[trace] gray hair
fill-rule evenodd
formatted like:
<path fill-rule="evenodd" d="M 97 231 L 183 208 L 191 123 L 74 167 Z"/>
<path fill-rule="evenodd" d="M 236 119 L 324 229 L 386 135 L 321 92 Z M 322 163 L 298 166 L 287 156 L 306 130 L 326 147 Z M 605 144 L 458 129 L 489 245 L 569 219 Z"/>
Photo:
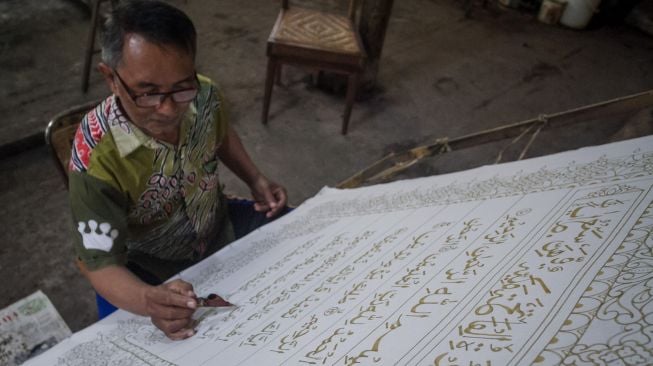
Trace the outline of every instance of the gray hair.
<path fill-rule="evenodd" d="M 102 61 L 112 68 L 117 68 L 122 59 L 122 55 L 125 36 L 130 33 L 142 36 L 149 42 L 159 45 L 172 45 L 190 54 L 194 60 L 196 53 L 196 31 L 192 22 L 185 13 L 178 9 L 160 1 L 135 0 L 125 2 L 114 9 L 104 24 L 101 34 Z"/>

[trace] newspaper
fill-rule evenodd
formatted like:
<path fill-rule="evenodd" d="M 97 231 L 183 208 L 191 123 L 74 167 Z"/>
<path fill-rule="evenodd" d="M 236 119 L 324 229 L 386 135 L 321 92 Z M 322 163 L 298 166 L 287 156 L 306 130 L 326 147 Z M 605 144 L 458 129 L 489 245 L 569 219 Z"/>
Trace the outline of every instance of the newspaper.
<path fill-rule="evenodd" d="M 49 349 L 71 335 L 71 331 L 45 294 L 39 290 L 29 296 L 5 308 L 0 311 L 0 365 L 12 366 L 21 364 L 28 359 Z"/>

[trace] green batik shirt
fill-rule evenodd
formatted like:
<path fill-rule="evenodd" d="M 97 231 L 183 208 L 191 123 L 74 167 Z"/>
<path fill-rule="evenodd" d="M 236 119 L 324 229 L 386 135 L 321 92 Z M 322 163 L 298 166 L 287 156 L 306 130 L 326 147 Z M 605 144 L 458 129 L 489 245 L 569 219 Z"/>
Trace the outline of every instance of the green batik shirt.
<path fill-rule="evenodd" d="M 74 245 L 77 256 L 91 271 L 111 265 L 135 264 L 163 280 L 206 257 L 233 240 L 234 236 L 227 212 L 226 203 L 218 177 L 218 162 L 217 151 L 226 135 L 228 126 L 220 93 L 210 79 L 200 76 L 200 91 L 184 116 L 180 127 L 179 144 L 175 146 L 151 138 L 133 124 L 122 110 L 115 95 L 110 96 L 84 117 L 75 135 L 69 169 L 69 188 L 74 227 Z"/>

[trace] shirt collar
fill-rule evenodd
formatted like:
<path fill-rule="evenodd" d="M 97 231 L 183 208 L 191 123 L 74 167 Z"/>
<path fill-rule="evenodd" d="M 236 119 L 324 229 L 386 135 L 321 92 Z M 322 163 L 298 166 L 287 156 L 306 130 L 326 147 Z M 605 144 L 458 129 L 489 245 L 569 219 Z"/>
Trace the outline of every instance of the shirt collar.
<path fill-rule="evenodd" d="M 124 157 L 128 155 L 139 147 L 144 146 L 151 149 L 170 148 L 170 145 L 159 141 L 146 134 L 129 120 L 128 116 L 121 109 L 118 98 L 114 95 L 111 96 L 109 113 L 108 118 L 108 124 L 112 134 L 120 156 Z M 192 102 L 182 120 L 180 131 L 180 145 L 186 140 L 186 132 L 189 127 L 189 123 L 195 113 L 195 104 Z"/>

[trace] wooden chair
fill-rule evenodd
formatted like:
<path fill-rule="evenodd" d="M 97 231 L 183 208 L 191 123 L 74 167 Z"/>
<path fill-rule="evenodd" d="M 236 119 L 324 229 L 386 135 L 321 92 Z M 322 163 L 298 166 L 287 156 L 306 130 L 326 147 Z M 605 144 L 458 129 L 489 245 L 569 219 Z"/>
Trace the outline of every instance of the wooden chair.
<path fill-rule="evenodd" d="M 349 0 L 349 11 L 347 16 L 297 7 L 289 7 L 289 0 L 282 0 L 282 8 L 278 16 L 267 43 L 267 52 L 268 60 L 262 120 L 263 124 L 267 125 L 271 95 L 275 78 L 278 80 L 283 63 L 309 67 L 319 70 L 324 70 L 347 75 L 348 81 L 345 112 L 343 116 L 342 135 L 346 135 L 352 107 L 355 99 L 361 74 L 364 68 L 365 52 L 360 38 L 356 30 L 355 22 L 357 5 L 357 0 Z"/>
<path fill-rule="evenodd" d="M 85 52 L 85 54 L 82 78 L 82 91 L 85 93 L 88 89 L 91 64 L 93 55 L 99 52 L 95 47 L 96 32 L 100 22 L 103 18 L 100 13 L 100 7 L 103 2 L 110 1 L 111 9 L 117 6 L 120 0 L 92 0 L 91 9 L 91 21 L 87 41 L 87 46 Z"/>
<path fill-rule="evenodd" d="M 78 126 L 85 114 L 99 104 L 102 100 L 95 101 L 76 106 L 69 109 L 58 114 L 49 122 L 45 131 L 45 137 L 46 143 L 51 149 L 52 156 L 66 186 L 68 188 L 68 165 L 71 155 L 72 143 Z"/>

